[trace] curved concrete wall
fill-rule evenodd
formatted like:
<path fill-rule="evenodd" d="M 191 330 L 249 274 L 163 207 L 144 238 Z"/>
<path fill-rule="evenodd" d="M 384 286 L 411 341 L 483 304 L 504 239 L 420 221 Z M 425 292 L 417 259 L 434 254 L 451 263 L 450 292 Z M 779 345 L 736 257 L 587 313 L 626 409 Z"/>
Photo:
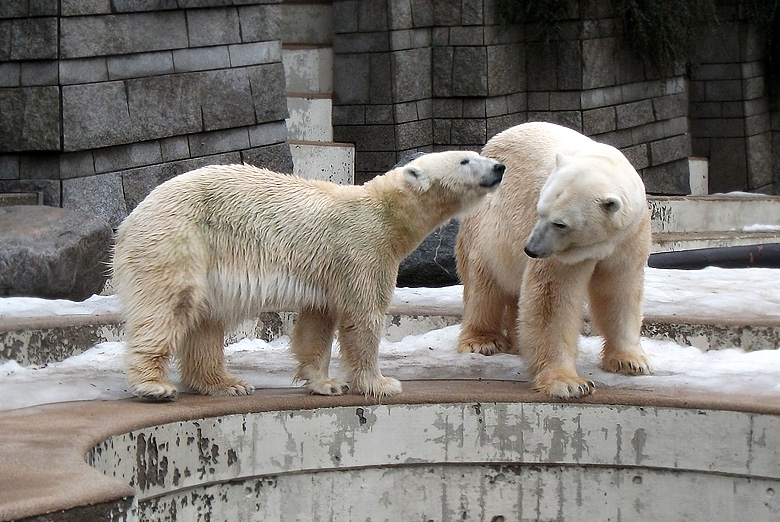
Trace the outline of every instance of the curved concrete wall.
<path fill-rule="evenodd" d="M 777 415 L 651 406 L 514 403 L 410 404 L 359 406 L 238 414 L 152 426 L 110 438 L 93 449 L 87 460 L 97 469 L 132 486 L 137 492 L 135 512 L 127 520 L 581 520 L 606 520 L 777 521 L 780 512 L 780 458 L 780 419 Z"/>

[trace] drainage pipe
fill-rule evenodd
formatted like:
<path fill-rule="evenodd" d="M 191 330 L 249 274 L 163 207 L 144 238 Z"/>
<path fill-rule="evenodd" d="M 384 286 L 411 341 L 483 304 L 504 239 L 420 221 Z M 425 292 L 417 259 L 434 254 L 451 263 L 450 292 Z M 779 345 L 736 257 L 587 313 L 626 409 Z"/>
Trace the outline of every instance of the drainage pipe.
<path fill-rule="evenodd" d="M 726 247 L 699 249 L 693 250 L 655 253 L 650 255 L 648 265 L 653 268 L 670 269 L 699 269 L 709 266 L 724 268 L 780 268 L 780 243 L 770 243 L 757 245 Z"/>

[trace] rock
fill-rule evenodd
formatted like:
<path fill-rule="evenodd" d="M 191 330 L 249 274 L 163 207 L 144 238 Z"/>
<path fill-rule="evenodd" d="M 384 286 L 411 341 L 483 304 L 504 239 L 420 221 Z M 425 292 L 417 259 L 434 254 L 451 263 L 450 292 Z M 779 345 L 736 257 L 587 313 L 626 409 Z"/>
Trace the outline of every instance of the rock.
<path fill-rule="evenodd" d="M 61 298 L 78 301 L 100 292 L 108 276 L 109 251 L 113 235 L 113 231 L 109 224 L 99 217 L 84 212 L 45 206 L 10 206 L 0 208 L 0 296 L 21 296 L 51 298 Z"/>
<path fill-rule="evenodd" d="M 399 270 L 397 285 L 404 287 L 438 287 L 459 284 L 456 267 L 455 254 L 456 239 L 459 227 L 459 221 L 454 220 L 436 230 L 425 239 L 418 248 L 402 261 Z"/>

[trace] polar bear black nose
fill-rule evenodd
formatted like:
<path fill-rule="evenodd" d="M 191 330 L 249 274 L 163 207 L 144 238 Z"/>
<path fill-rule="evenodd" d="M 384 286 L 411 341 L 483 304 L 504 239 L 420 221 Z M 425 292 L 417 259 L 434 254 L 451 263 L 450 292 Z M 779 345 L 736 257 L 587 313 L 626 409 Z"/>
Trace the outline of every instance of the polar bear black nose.
<path fill-rule="evenodd" d="M 524 250 L 524 251 L 528 257 L 533 258 L 538 258 L 538 253 L 532 250 L 531 251 L 527 245 Z"/>
<path fill-rule="evenodd" d="M 503 176 L 504 173 L 506 168 L 504 164 L 502 163 L 497 163 L 493 168 L 494 172 L 498 174 L 499 176 Z"/>

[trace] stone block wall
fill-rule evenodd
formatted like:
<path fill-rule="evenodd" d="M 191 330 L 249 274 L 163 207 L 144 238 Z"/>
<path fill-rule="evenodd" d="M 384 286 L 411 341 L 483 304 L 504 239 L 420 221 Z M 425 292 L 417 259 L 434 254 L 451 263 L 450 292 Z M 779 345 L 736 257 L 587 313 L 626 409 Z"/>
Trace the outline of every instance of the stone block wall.
<path fill-rule="evenodd" d="M 356 180 L 362 181 L 380 173 L 411 152 L 455 148 L 480 149 L 487 139 L 510 126 L 527 121 L 549 121 L 565 125 L 621 149 L 639 171 L 650 194 L 689 194 L 689 157 L 693 154 L 711 157 L 712 192 L 730 184 L 735 189 L 777 192 L 778 148 L 772 148 L 769 114 L 755 38 L 743 30 L 736 41 L 701 42 L 715 56 L 726 56 L 717 49 L 725 45 L 740 56 L 734 63 L 739 77 L 735 84 L 710 82 L 711 68 L 704 64 L 692 68 L 690 78 L 683 66 L 668 78 L 646 69 L 622 37 L 622 22 L 614 16 L 610 3 L 596 0 L 571 1 L 568 17 L 554 40 L 544 41 L 534 25 L 502 27 L 497 18 L 495 1 L 434 0 L 334 0 L 334 133 L 336 140 L 356 143 Z M 704 85 L 719 104 L 729 88 L 739 94 L 740 117 L 721 130 L 725 119 L 707 121 L 700 97 Z M 740 165 L 734 165 L 734 157 L 711 133 L 739 133 L 742 156 Z"/>
<path fill-rule="evenodd" d="M 0 145 L 0 192 L 43 191 L 45 204 L 93 212 L 116 226 L 154 186 L 173 176 L 205 164 L 245 162 L 291 172 L 292 164 L 284 120 L 287 114 L 281 46 L 281 0 L 159 0 L 138 2 L 129 0 L 4 0 L 0 5 Z"/>
<path fill-rule="evenodd" d="M 773 174 L 771 113 L 766 87 L 764 64 L 762 59 L 763 43 L 755 28 L 749 25 L 737 0 L 721 0 L 718 4 L 719 23 L 703 29 L 696 50 L 695 60 L 690 72 L 691 122 L 693 155 L 708 157 L 710 162 L 710 192 L 747 191 L 777 194 L 778 171 Z M 775 145 L 775 169 L 780 169 L 779 151 Z M 776 122 L 780 114 L 775 114 Z"/>

